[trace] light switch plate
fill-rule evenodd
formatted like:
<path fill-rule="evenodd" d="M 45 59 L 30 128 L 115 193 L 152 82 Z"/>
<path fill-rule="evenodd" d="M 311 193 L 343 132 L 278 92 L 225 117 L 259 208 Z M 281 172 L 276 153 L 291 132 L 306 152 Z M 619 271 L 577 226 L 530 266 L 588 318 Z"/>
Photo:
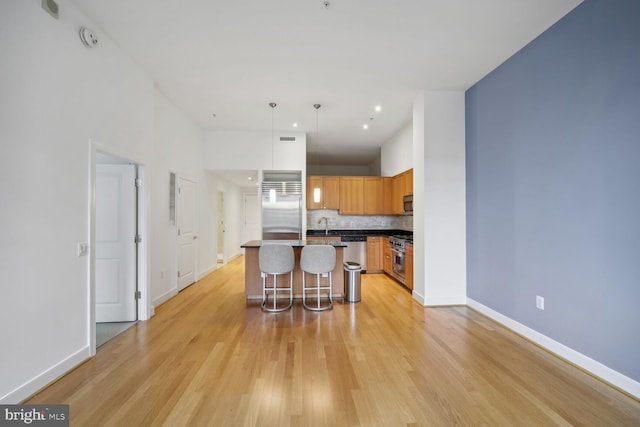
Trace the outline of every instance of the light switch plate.
<path fill-rule="evenodd" d="M 84 242 L 80 242 L 77 246 L 77 251 L 78 257 L 87 256 L 88 254 L 88 243 Z"/>

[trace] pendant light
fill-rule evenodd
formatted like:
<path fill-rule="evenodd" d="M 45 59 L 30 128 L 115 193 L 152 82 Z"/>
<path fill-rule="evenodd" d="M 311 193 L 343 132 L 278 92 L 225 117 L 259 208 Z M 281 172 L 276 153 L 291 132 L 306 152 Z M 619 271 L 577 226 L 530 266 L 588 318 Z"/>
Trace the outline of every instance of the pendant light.
<path fill-rule="evenodd" d="M 274 143 L 274 111 L 277 104 L 272 102 L 268 104 L 271 108 L 272 114 L 271 121 L 271 140 L 272 162 L 272 173 L 274 169 L 274 150 L 275 152 Z M 269 199 L 270 203 L 276 203 L 276 191 L 274 187 L 269 190 Z"/>
<path fill-rule="evenodd" d="M 318 164 L 319 151 L 318 116 L 318 111 L 322 104 L 314 104 L 313 106 L 316 111 L 316 175 L 318 175 Z M 313 199 L 314 203 L 320 203 L 321 199 L 321 187 L 314 187 L 313 192 Z"/>

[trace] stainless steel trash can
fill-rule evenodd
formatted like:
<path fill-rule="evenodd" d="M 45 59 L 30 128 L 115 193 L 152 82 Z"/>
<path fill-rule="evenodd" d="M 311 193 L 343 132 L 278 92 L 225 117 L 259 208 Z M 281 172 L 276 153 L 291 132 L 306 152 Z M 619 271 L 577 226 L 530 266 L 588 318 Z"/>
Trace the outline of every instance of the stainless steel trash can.
<path fill-rule="evenodd" d="M 362 270 L 360 264 L 355 262 L 348 261 L 344 263 L 344 300 L 350 302 L 359 302 L 361 299 L 361 274 Z"/>

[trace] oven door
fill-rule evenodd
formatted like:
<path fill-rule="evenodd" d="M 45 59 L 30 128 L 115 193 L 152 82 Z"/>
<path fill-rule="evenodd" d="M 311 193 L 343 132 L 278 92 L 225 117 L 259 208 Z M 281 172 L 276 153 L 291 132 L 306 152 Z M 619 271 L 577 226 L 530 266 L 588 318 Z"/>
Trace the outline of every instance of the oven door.
<path fill-rule="evenodd" d="M 392 249 L 392 272 L 400 277 L 404 280 L 405 278 L 405 252 L 396 249 Z"/>

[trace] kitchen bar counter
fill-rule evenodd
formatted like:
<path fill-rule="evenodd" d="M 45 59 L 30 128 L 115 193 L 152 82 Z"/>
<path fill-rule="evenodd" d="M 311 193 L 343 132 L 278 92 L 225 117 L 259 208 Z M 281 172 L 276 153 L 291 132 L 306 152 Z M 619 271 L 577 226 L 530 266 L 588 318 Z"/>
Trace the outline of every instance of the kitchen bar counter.
<path fill-rule="evenodd" d="M 287 244 L 295 248 L 301 248 L 308 245 L 315 245 L 326 244 L 334 246 L 337 248 L 340 247 L 345 248 L 346 244 L 336 240 L 325 240 L 320 238 L 323 236 L 313 236 L 317 238 L 302 240 L 252 240 L 247 242 L 240 247 L 243 248 L 259 248 L 263 245 L 268 244 Z"/>
<path fill-rule="evenodd" d="M 315 238 L 325 236 L 392 236 L 399 235 L 412 237 L 414 232 L 405 230 L 393 229 L 330 229 L 326 235 L 324 229 L 308 229 L 306 233 L 308 238 Z"/>
<path fill-rule="evenodd" d="M 259 265 L 259 249 L 262 245 L 271 244 L 288 244 L 293 247 L 295 260 L 294 276 L 293 280 L 294 284 L 294 298 L 298 299 L 302 297 L 302 272 L 300 268 L 300 256 L 303 247 L 309 245 L 328 244 L 334 246 L 336 250 L 336 264 L 332 274 L 332 286 L 334 299 L 342 298 L 344 290 L 344 283 L 343 268 L 344 256 L 343 251 L 347 244 L 334 240 L 323 240 L 319 239 L 295 240 L 251 240 L 240 246 L 245 249 L 245 291 L 247 300 L 262 300 L 262 280 Z M 289 280 L 289 275 L 282 275 L 277 277 L 279 284 Z M 315 284 L 315 275 L 307 275 L 306 280 L 311 280 Z M 269 283 L 271 283 L 272 276 L 268 276 Z"/>

